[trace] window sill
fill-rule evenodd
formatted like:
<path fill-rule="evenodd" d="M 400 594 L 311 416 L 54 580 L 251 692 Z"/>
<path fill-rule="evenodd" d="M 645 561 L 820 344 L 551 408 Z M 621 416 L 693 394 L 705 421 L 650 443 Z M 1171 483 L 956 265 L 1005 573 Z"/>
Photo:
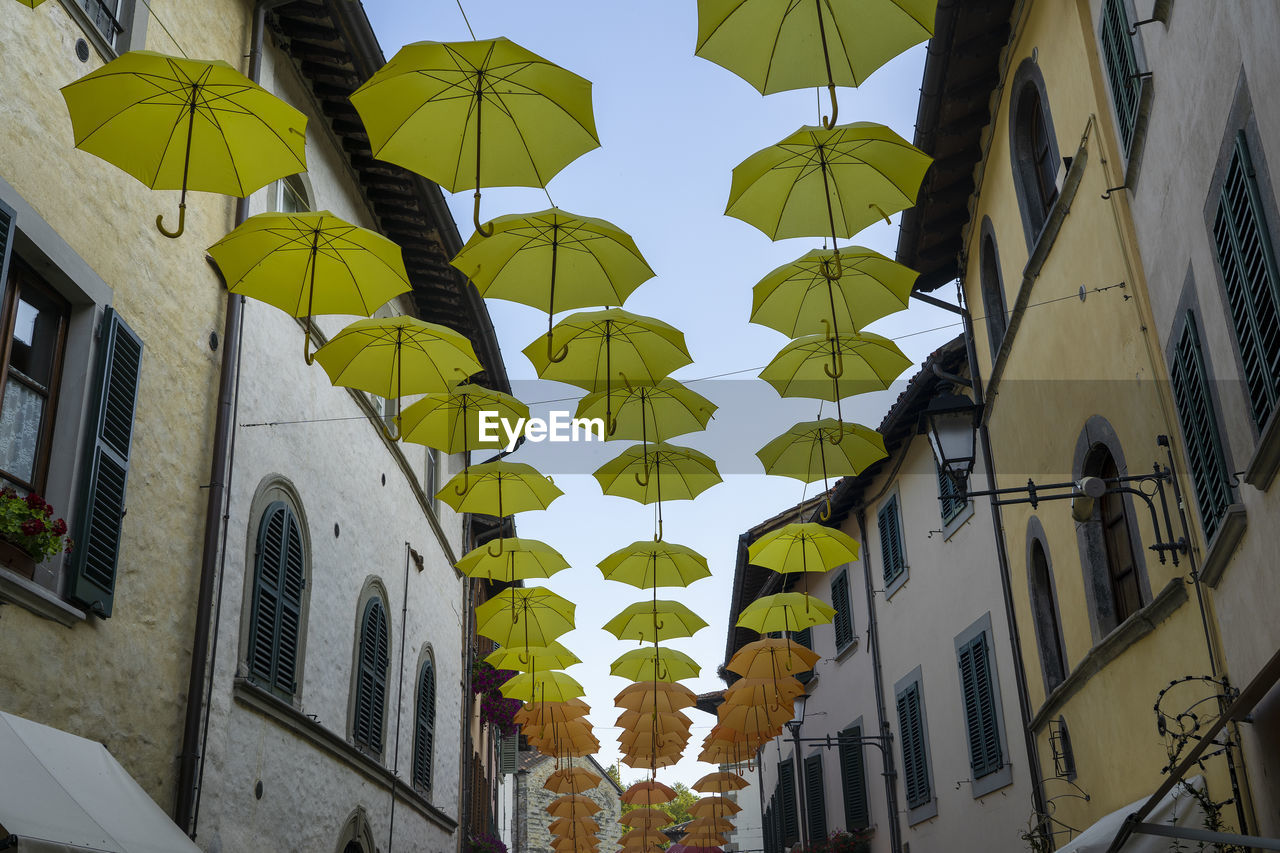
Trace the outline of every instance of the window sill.
<path fill-rule="evenodd" d="M 884 592 L 886 602 L 890 599 L 906 584 L 909 579 L 909 566 L 904 566 L 900 572 L 890 582 L 886 584 Z"/>
<path fill-rule="evenodd" d="M 321 724 L 309 718 L 299 710 L 244 679 L 235 678 L 232 694 L 238 703 L 271 720 L 309 744 L 327 753 L 374 783 L 390 791 L 394 790 L 398 799 L 407 804 L 427 820 L 450 834 L 457 829 L 458 823 L 421 795 L 418 791 L 375 760 Z"/>
<path fill-rule="evenodd" d="M 907 820 L 908 826 L 914 826 L 924 821 L 936 818 L 938 814 L 938 804 L 936 796 L 928 802 L 919 806 L 912 808 L 908 808 L 907 815 Z"/>
<path fill-rule="evenodd" d="M 954 517 L 948 521 L 944 521 L 943 528 L 943 540 L 948 541 L 956 531 L 966 523 L 974 514 L 974 505 L 972 500 L 968 500 L 962 509 L 958 511 Z"/>
<path fill-rule="evenodd" d="M 82 7 L 74 0 L 63 0 L 62 4 L 67 13 L 83 32 L 86 39 L 94 48 L 104 63 L 109 62 L 119 57 L 120 51 L 110 45 Z M 122 32 L 116 39 L 126 39 L 128 34 Z"/>
<path fill-rule="evenodd" d="M 1012 766 L 1007 761 L 1000 768 L 985 775 L 971 782 L 972 795 L 974 799 L 979 799 L 1011 784 L 1012 784 Z"/>
<path fill-rule="evenodd" d="M 1213 537 L 1207 547 L 1200 571 L 1200 579 L 1210 587 L 1216 587 L 1243 537 L 1247 523 L 1247 514 L 1243 504 L 1232 504 L 1226 510 Z"/>
<path fill-rule="evenodd" d="M 1253 455 L 1245 471 L 1243 478 L 1245 482 L 1261 491 L 1268 491 L 1280 466 L 1280 406 L 1272 414 L 1260 435 Z"/>
<path fill-rule="evenodd" d="M 846 646 L 837 650 L 834 660 L 838 663 L 842 662 L 851 656 L 856 651 L 860 644 L 859 637 L 855 636 Z"/>
<path fill-rule="evenodd" d="M 86 620 L 87 613 L 67 603 L 46 588 L 0 566 L 0 603 L 10 603 L 15 604 L 41 617 L 69 627 Z"/>

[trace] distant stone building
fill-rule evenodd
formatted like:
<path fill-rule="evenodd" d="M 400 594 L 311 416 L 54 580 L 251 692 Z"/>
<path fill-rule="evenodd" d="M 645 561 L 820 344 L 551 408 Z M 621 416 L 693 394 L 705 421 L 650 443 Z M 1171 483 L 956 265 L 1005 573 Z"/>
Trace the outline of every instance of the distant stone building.
<path fill-rule="evenodd" d="M 518 767 L 514 777 L 514 797 L 512 826 L 513 850 L 522 853 L 551 853 L 552 836 L 549 828 L 553 819 L 545 809 L 560 795 L 542 787 L 547 779 L 557 768 L 557 762 L 546 755 L 530 750 L 519 753 Z M 620 822 L 622 789 L 592 757 L 585 757 L 560 762 L 559 767 L 576 766 L 601 776 L 602 780 L 596 788 L 583 792 L 600 806 L 602 810 L 591 816 L 600 826 L 597 836 L 604 850 L 616 845 L 622 833 Z"/>

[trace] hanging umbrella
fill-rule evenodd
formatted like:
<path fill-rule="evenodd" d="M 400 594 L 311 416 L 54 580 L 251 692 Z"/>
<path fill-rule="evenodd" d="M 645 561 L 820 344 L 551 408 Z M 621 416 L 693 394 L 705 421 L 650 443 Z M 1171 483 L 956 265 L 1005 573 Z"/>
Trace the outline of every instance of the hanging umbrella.
<path fill-rule="evenodd" d="M 619 844 L 624 846 L 629 845 L 637 845 L 647 846 L 667 843 L 670 839 L 661 832 L 655 829 L 643 828 L 637 828 L 624 833 L 619 839 Z"/>
<path fill-rule="evenodd" d="M 887 456 L 882 435 L 871 428 L 828 418 L 798 423 L 756 452 L 768 474 L 791 477 L 807 483 L 839 476 L 856 476 L 871 464 Z"/>
<path fill-rule="evenodd" d="M 805 692 L 804 686 L 793 676 L 778 677 L 741 678 L 724 691 L 724 704 L 768 706 L 773 709 L 784 707 L 791 708 L 792 699 Z"/>
<path fill-rule="evenodd" d="M 698 761 L 711 764 L 740 764 L 746 762 L 750 767 L 754 761 L 755 751 L 738 744 L 731 744 L 721 741 L 708 742 L 697 756 Z"/>
<path fill-rule="evenodd" d="M 722 796 L 707 796 L 699 799 L 689 808 L 689 814 L 694 817 L 721 817 L 738 813 L 743 809 L 732 801 Z"/>
<path fill-rule="evenodd" d="M 704 817 L 697 818 L 689 822 L 686 827 L 690 835 L 698 833 L 701 830 L 706 830 L 714 833 L 718 833 L 732 830 L 734 826 L 733 822 L 725 818 L 719 817 Z"/>
<path fill-rule="evenodd" d="M 615 660 L 611 666 L 610 674 L 636 681 L 651 681 L 672 682 L 690 678 L 696 678 L 700 672 L 700 666 L 685 653 L 672 649 L 643 647 L 626 652 Z"/>
<path fill-rule="evenodd" d="M 677 796 L 676 791 L 666 785 L 653 780 L 648 780 L 632 784 L 623 793 L 620 798 L 621 802 L 628 805 L 647 806 L 657 805 L 675 800 Z"/>
<path fill-rule="evenodd" d="M 477 231 L 450 263 L 469 277 L 482 296 L 519 302 L 548 312 L 547 357 L 556 361 L 551 346 L 552 315 L 558 312 L 599 305 L 622 305 L 630 293 L 654 274 L 630 236 L 612 223 L 553 208 L 536 213 L 498 217 L 490 222 L 488 235 Z"/>
<path fill-rule="evenodd" d="M 619 716 L 616 722 L 617 726 L 631 733 L 656 731 L 661 732 L 674 732 L 687 735 L 692 724 L 690 718 L 679 712 L 658 712 L 625 710 Z"/>
<path fill-rule="evenodd" d="M 646 807 L 634 809 L 622 815 L 618 822 L 633 827 L 646 827 L 655 828 L 669 825 L 673 822 L 670 816 L 664 810 Z"/>
<path fill-rule="evenodd" d="M 528 671 L 536 669 L 556 670 L 563 669 L 582 662 L 577 656 L 558 642 L 552 641 L 548 645 L 531 647 L 505 646 L 499 648 L 484 658 L 485 662 L 500 670 Z"/>
<path fill-rule="evenodd" d="M 569 838 L 555 838 L 550 845 L 554 853 L 595 853 L 599 848 L 599 841 L 592 836 L 587 837 Z"/>
<path fill-rule="evenodd" d="M 696 694 L 687 686 L 673 682 L 655 682 L 649 681 L 631 684 L 621 690 L 615 698 L 615 706 L 629 710 L 647 712 L 670 712 L 696 706 Z"/>
<path fill-rule="evenodd" d="M 654 772 L 659 769 L 672 766 L 679 763 L 684 747 L 678 747 L 669 752 L 658 751 L 656 752 L 646 751 L 638 753 L 623 753 L 620 758 L 621 763 L 633 768 Z"/>
<path fill-rule="evenodd" d="M 815 249 L 798 259 L 773 270 L 753 287 L 753 302 L 750 322 L 778 330 L 790 338 L 811 334 L 838 334 L 851 331 L 857 332 L 876 320 L 906 308 L 918 273 L 870 249 L 855 246 L 843 248 L 838 254 L 828 250 Z"/>
<path fill-rule="evenodd" d="M 514 722 L 522 727 L 528 725 L 541 725 L 581 718 L 589 713 L 590 707 L 580 699 L 575 698 L 562 702 L 544 702 L 533 705 L 526 705 L 513 715 Z"/>
<path fill-rule="evenodd" d="M 496 556 L 491 553 L 487 544 L 476 547 L 457 561 L 456 566 L 466 576 L 507 583 L 519 580 L 546 578 L 569 567 L 567 560 L 551 546 L 538 540 L 514 537 L 508 537 L 503 540 Z"/>
<path fill-rule="evenodd" d="M 691 361 L 682 332 L 662 321 L 616 308 L 575 313 L 556 323 L 552 330 L 552 349 L 557 360 L 551 360 L 541 339 L 533 341 L 523 351 L 533 364 L 540 378 L 568 383 L 590 391 L 609 391 L 618 386 L 647 384 L 652 385 Z"/>
<path fill-rule="evenodd" d="M 592 789 L 601 783 L 602 777 L 581 767 L 571 766 L 552 772 L 543 784 L 543 788 L 558 794 L 573 794 Z"/>
<path fill-rule="evenodd" d="M 727 838 L 722 834 L 710 832 L 700 832 L 696 833 L 691 833 L 681 838 L 681 843 L 687 848 L 704 849 L 711 848 L 713 849 L 727 843 Z"/>
<path fill-rule="evenodd" d="M 699 451 L 686 447 L 664 443 L 649 445 L 639 445 L 628 448 L 617 457 L 601 465 L 593 474 L 605 494 L 634 500 L 643 504 L 658 503 L 658 519 L 657 540 L 662 539 L 662 515 L 661 504 L 663 500 L 690 500 L 722 481 L 714 460 Z"/>
<path fill-rule="evenodd" d="M 612 419 L 606 428 L 606 440 L 635 440 L 645 442 L 661 442 L 684 434 L 704 430 L 717 408 L 715 404 L 670 377 L 653 384 L 628 385 L 611 392 L 597 391 L 586 395 L 580 400 L 575 417 Z"/>
<path fill-rule="evenodd" d="M 537 701 L 560 702 L 585 695 L 585 691 L 579 683 L 566 673 L 552 670 L 518 674 L 502 684 L 500 690 L 505 697 L 519 699 L 525 701 Z"/>
<path fill-rule="evenodd" d="M 815 625 L 828 624 L 833 620 L 835 612 L 833 608 L 820 600 L 803 593 L 787 592 L 760 597 L 741 610 L 736 625 L 758 631 L 762 634 L 778 631 L 796 632 Z"/>
<path fill-rule="evenodd" d="M 709 732 L 703 743 L 709 744 L 717 741 L 740 746 L 747 750 L 754 751 L 762 744 L 772 739 L 773 734 L 759 731 L 753 732 L 743 732 L 718 723 Z"/>
<path fill-rule="evenodd" d="M 314 360 L 310 350 L 313 314 L 357 314 L 367 317 L 395 296 L 411 289 L 399 246 L 381 234 L 347 223 L 328 211 L 291 213 L 265 213 L 252 216 L 207 250 L 220 269 L 229 291 L 251 297 L 277 307 L 295 317 L 306 317 L 304 357 L 308 365 Z"/>
<path fill-rule="evenodd" d="M 825 571 L 858 559 L 859 547 L 856 540 L 839 530 L 816 523 L 790 523 L 763 535 L 748 547 L 748 563 L 783 573 L 802 571 Z"/>
<path fill-rule="evenodd" d="M 750 783 L 744 778 L 736 773 L 724 771 L 710 773 L 699 778 L 691 787 L 692 791 L 704 793 L 721 793 L 738 790 L 749 787 Z"/>
<path fill-rule="evenodd" d="M 548 829 L 551 834 L 560 836 L 581 835 L 591 835 L 599 830 L 599 825 L 594 819 L 587 817 L 580 817 L 576 818 L 558 818 L 550 823 Z"/>
<path fill-rule="evenodd" d="M 912 46 L 932 36 L 936 0 L 878 0 L 794 2 L 790 0 L 698 0 L 697 54 L 737 74 L 763 94 L 827 85 L 832 101 L 831 123 L 836 122 L 836 86 L 859 87 L 871 73 Z"/>
<path fill-rule="evenodd" d="M 848 396 L 887 389 L 900 374 L 913 364 L 893 341 L 870 332 L 858 334 L 853 333 L 830 337 L 815 335 L 804 336 L 788 343 L 760 373 L 760 378 L 771 384 L 781 396 L 814 398 L 837 402 L 838 419 L 843 420 L 839 408 L 839 401 Z"/>
<path fill-rule="evenodd" d="M 304 146 L 307 117 L 222 61 L 193 60 L 134 49 L 60 89 L 71 117 L 76 147 L 114 164 L 152 189 L 181 189 L 177 230 L 166 230 L 159 215 L 155 224 L 167 237 L 179 237 L 185 229 L 186 193 L 191 190 L 246 196 L 272 181 L 306 170 Z"/>
<path fill-rule="evenodd" d="M 683 604 L 675 601 L 656 600 L 639 602 L 630 605 L 602 627 L 621 640 L 632 639 L 647 643 L 676 638 L 692 636 L 707 625 L 705 621 Z"/>
<path fill-rule="evenodd" d="M 511 513 L 545 509 L 563 493 L 553 482 L 530 465 L 500 460 L 469 466 L 450 480 L 436 495 L 459 513 L 475 513 L 491 515 L 502 518 Z M 506 539 L 497 539 L 498 550 L 494 551 L 491 542 L 486 546 L 490 556 L 496 557 L 504 553 Z"/>
<path fill-rule="evenodd" d="M 766 637 L 745 645 L 737 651 L 726 665 L 726 669 L 747 678 L 771 678 L 797 674 L 811 670 L 822 657 L 818 654 L 796 643 L 785 640 Z"/>
<path fill-rule="evenodd" d="M 711 574 L 706 558 L 686 546 L 660 541 L 641 540 L 614 552 L 597 564 L 605 579 L 628 584 L 643 589 L 673 586 L 684 587 Z"/>
<path fill-rule="evenodd" d="M 483 365 L 477 360 L 470 341 L 463 335 L 446 327 L 407 316 L 356 320 L 314 352 L 314 360 L 319 362 L 335 385 L 353 388 L 396 400 L 405 395 L 441 392 L 483 369 Z M 398 409 L 394 419 L 398 429 L 400 414 Z M 389 439 L 397 438 L 383 427 Z"/>
<path fill-rule="evenodd" d="M 570 818 L 590 816 L 600 811 L 601 807 L 590 798 L 582 795 L 564 795 L 555 799 L 546 807 L 546 811 L 554 817 L 565 817 Z"/>
<path fill-rule="evenodd" d="M 637 754 L 642 754 L 647 750 L 653 750 L 660 754 L 665 754 L 681 751 L 687 746 L 690 735 L 673 732 L 667 733 L 660 733 L 652 731 L 644 732 L 623 732 L 619 734 L 617 740 L 623 752 Z"/>
<path fill-rule="evenodd" d="M 792 718 L 792 710 L 785 708 L 772 708 L 768 705 L 754 705 L 750 706 L 722 704 L 717 710 L 719 723 L 723 728 L 747 735 L 761 735 L 765 737 L 772 737 L 781 732 L 784 724 Z"/>
<path fill-rule="evenodd" d="M 472 384 L 460 384 L 441 393 L 428 394 L 404 409 L 401 417 L 403 440 L 431 447 L 448 454 L 465 453 L 472 450 L 502 448 L 508 444 L 509 438 L 498 426 L 498 418 L 513 423 L 529 417 L 529 408 L 513 396 Z M 481 412 L 489 413 L 491 428 L 487 431 L 491 438 L 481 438 Z"/>
<path fill-rule="evenodd" d="M 553 640 L 574 628 L 575 604 L 543 587 L 507 588 L 475 609 L 476 632 L 504 646 L 546 646 Z"/>
<path fill-rule="evenodd" d="M 543 187 L 559 171 L 582 154 L 599 146 L 591 105 L 591 83 L 504 38 L 464 42 L 419 42 L 407 45 L 349 97 L 368 133 L 373 156 L 420 173 L 452 193 L 475 188 L 474 223 L 480 231 L 480 187 L 513 186 Z"/>
<path fill-rule="evenodd" d="M 529 743 L 545 755 L 558 758 L 580 757 L 594 754 L 600 750 L 600 742 L 590 730 L 585 721 L 577 720 L 569 723 L 581 723 L 579 727 L 568 723 L 555 726 L 552 731 L 544 733 L 540 736 L 529 739 Z"/>

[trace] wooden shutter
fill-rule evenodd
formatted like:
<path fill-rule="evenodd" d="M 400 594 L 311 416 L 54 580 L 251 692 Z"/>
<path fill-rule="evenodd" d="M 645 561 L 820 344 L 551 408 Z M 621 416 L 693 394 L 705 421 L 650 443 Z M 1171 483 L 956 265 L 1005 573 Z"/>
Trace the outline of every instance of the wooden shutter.
<path fill-rule="evenodd" d="M 941 468 L 936 468 L 936 472 L 939 490 L 939 497 L 941 516 L 944 525 L 950 523 L 964 509 L 966 502 L 961 496 L 960 492 L 955 483 Z"/>
<path fill-rule="evenodd" d="M 1104 0 L 1100 36 L 1103 57 L 1122 142 L 1126 154 L 1130 151 L 1136 125 L 1142 86 L 1131 36 L 1128 17 L 1123 0 Z"/>
<path fill-rule="evenodd" d="M 835 643 L 837 651 L 843 650 L 853 641 L 853 632 L 849 584 L 847 571 L 842 570 L 832 578 L 831 591 L 832 605 L 835 609 L 834 626 Z"/>
<path fill-rule="evenodd" d="M 305 584 L 305 565 L 300 528 L 296 517 L 284 502 L 273 502 L 265 511 L 259 527 L 255 565 L 253 604 L 251 611 L 248 665 L 251 677 L 264 686 L 285 697 L 291 697 L 297 693 L 296 671 L 301 619 L 302 594 Z"/>
<path fill-rule="evenodd" d="M 812 639 L 812 628 L 806 628 L 802 630 L 793 632 L 790 639 L 797 644 L 809 650 L 813 650 Z"/>
<path fill-rule="evenodd" d="M 825 794 L 821 753 L 815 753 L 804 760 L 803 768 L 805 776 L 805 802 L 809 840 L 810 844 L 815 844 L 827 837 L 825 802 Z"/>
<path fill-rule="evenodd" d="M 779 776 L 778 780 L 779 818 L 783 846 L 787 847 L 799 839 L 797 806 L 795 786 L 796 782 L 793 763 L 790 759 L 778 766 Z"/>
<path fill-rule="evenodd" d="M 501 774 L 508 775 L 515 773 L 518 768 L 518 737 L 513 734 L 502 736 L 499 743 L 499 769 Z"/>
<path fill-rule="evenodd" d="M 918 682 L 911 685 L 897 695 L 897 706 L 904 773 L 904 784 L 908 807 L 913 808 L 929 803 L 931 797 L 919 687 Z"/>
<path fill-rule="evenodd" d="M 881 507 L 878 513 L 878 524 L 883 565 L 883 575 L 886 586 L 893 582 L 902 572 L 905 567 L 904 555 L 901 539 L 898 499 L 895 495 Z"/>
<path fill-rule="evenodd" d="M 1275 408 L 1280 367 L 1280 308 L 1278 304 L 1276 264 L 1244 132 L 1237 134 L 1234 153 L 1228 167 L 1213 228 L 1213 238 L 1239 350 L 1253 418 L 1259 427 L 1263 426 Z"/>
<path fill-rule="evenodd" d="M 353 731 L 353 741 L 379 754 L 382 750 L 382 735 L 387 675 L 389 665 L 388 642 L 388 626 L 385 611 L 379 599 L 373 597 L 366 606 L 360 636 Z"/>
<path fill-rule="evenodd" d="M 1175 347 L 1171 376 L 1171 384 L 1186 446 L 1190 473 L 1206 537 L 1211 538 L 1231 501 L 1231 489 L 1202 354 L 1193 314 L 1188 312 L 1183 330 Z"/>
<path fill-rule="evenodd" d="M 428 793 L 431 789 L 434 742 L 434 731 L 436 700 L 436 692 L 434 668 L 429 658 L 423 666 L 418 683 L 413 767 L 413 780 L 415 785 Z M 503 738 L 503 744 L 512 738 Z"/>
<path fill-rule="evenodd" d="M 866 827 L 869 823 L 869 819 L 862 746 L 859 740 L 863 734 L 860 726 L 854 726 L 842 731 L 839 736 L 839 755 L 846 830 L 852 831 Z"/>
<path fill-rule="evenodd" d="M 125 495 L 131 442 L 140 378 L 142 342 L 111 307 L 107 307 L 100 328 L 100 354 L 95 376 L 87 455 L 89 467 L 77 504 L 77 518 L 70 596 L 100 617 L 111 616 L 118 563 L 121 527 L 125 511 Z"/>
<path fill-rule="evenodd" d="M 989 660 L 989 651 L 985 631 L 959 649 L 959 666 L 972 772 L 974 780 L 1000 769 L 1002 764 L 998 719 L 994 701 Z"/>

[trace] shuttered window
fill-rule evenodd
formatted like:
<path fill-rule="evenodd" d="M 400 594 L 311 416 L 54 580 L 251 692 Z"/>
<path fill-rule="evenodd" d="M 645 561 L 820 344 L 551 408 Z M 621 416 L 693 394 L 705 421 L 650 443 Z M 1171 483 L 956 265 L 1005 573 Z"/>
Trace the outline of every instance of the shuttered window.
<path fill-rule="evenodd" d="M 1130 29 L 1129 19 L 1123 0 L 1104 0 L 1100 36 L 1103 57 L 1124 151 L 1128 153 L 1132 145 L 1137 119 L 1142 86 Z"/>
<path fill-rule="evenodd" d="M 1171 382 L 1187 452 L 1191 477 L 1206 536 L 1212 536 L 1231 501 L 1230 475 L 1225 460 L 1209 390 L 1208 380 L 1193 313 L 1188 312 L 1183 330 L 1175 347 L 1171 376 Z"/>
<path fill-rule="evenodd" d="M 796 798 L 796 783 L 793 762 L 788 760 L 778 766 L 779 777 L 778 782 L 778 819 L 783 847 L 788 847 L 799 839 L 797 803 Z"/>
<path fill-rule="evenodd" d="M 803 767 L 805 778 L 805 801 L 808 835 L 811 844 L 826 838 L 827 834 L 824 784 L 821 753 L 815 753 L 804 760 Z"/>
<path fill-rule="evenodd" d="M 518 752 L 519 740 L 518 735 L 512 733 L 501 737 L 499 744 L 499 772 L 504 775 L 514 774 L 518 768 Z"/>
<path fill-rule="evenodd" d="M 257 540 L 248 650 L 249 678 L 283 698 L 290 699 L 297 694 L 297 665 L 301 623 L 302 598 L 306 580 L 305 560 L 301 529 L 296 514 L 283 502 L 277 501 L 268 506 L 261 519 Z"/>
<path fill-rule="evenodd" d="M 983 632 L 960 647 L 958 652 L 960 677 L 969 746 L 971 769 L 975 780 L 999 769 L 1003 765 L 997 711 L 995 704 L 987 634 Z"/>
<path fill-rule="evenodd" d="M 381 754 L 383 747 L 383 723 L 389 661 L 389 631 L 385 608 L 377 597 L 370 599 L 364 610 L 359 638 L 353 725 L 353 741 L 376 754 Z"/>
<path fill-rule="evenodd" d="M 959 515 L 966 505 L 966 501 L 961 496 L 960 491 L 951 477 L 945 474 L 941 468 L 937 468 L 937 479 L 938 483 L 941 518 L 944 525 L 948 524 Z"/>
<path fill-rule="evenodd" d="M 413 784 L 425 793 L 430 793 L 432 786 L 432 776 L 436 703 L 436 679 L 432 661 L 428 658 L 424 663 L 419 676 L 416 697 L 416 717 L 413 759 Z M 507 737 L 502 739 L 502 746 L 509 740 L 514 747 L 514 738 Z"/>
<path fill-rule="evenodd" d="M 121 527 L 125 512 L 125 497 L 132 434 L 140 379 L 142 342 L 112 308 L 107 308 L 103 317 L 99 342 L 99 358 L 94 381 L 93 408 L 89 419 L 88 450 L 89 468 L 79 496 L 73 568 L 74 576 L 69 587 L 71 597 L 101 617 L 111 616 L 118 565 Z"/>
<path fill-rule="evenodd" d="M 887 587 L 900 577 L 905 569 L 905 557 L 901 534 L 901 526 L 898 499 L 895 494 L 878 510 L 878 522 L 884 582 Z"/>
<path fill-rule="evenodd" d="M 869 819 L 862 746 L 859 740 L 863 734 L 860 726 L 852 726 L 839 733 L 839 757 L 846 830 L 852 831 L 866 827 L 869 823 Z"/>
<path fill-rule="evenodd" d="M 905 792 L 908 808 L 915 808 L 928 803 L 932 797 L 927 758 L 924 726 L 919 683 L 914 682 L 897 694 L 896 702 L 899 722 Z"/>
<path fill-rule="evenodd" d="M 834 626 L 835 645 L 838 653 L 847 647 L 854 639 L 849 586 L 847 570 L 840 570 L 833 578 L 831 582 L 831 603 L 836 612 L 833 622 Z"/>
<path fill-rule="evenodd" d="M 1237 135 L 1234 152 L 1228 166 L 1214 223 L 1212 235 L 1241 359 L 1253 418 L 1259 428 L 1264 425 L 1275 408 L 1280 386 L 1280 304 L 1277 290 L 1280 280 L 1245 135 L 1241 130 Z"/>

